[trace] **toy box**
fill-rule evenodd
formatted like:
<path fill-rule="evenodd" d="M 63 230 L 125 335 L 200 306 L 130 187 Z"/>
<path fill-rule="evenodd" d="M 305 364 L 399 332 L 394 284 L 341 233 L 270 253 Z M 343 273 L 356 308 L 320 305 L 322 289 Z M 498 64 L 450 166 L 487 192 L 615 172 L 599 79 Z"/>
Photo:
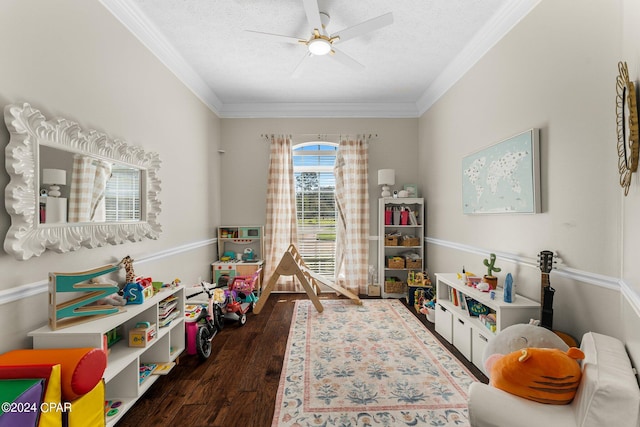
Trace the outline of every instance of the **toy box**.
<path fill-rule="evenodd" d="M 370 296 L 381 296 L 381 289 L 380 285 L 376 285 L 370 284 L 368 286 L 368 291 L 367 295 Z"/>
<path fill-rule="evenodd" d="M 156 325 L 152 323 L 148 322 L 141 322 L 136 324 L 135 328 L 131 329 L 129 332 L 129 347 L 146 347 L 152 340 L 156 338 L 157 334 Z"/>

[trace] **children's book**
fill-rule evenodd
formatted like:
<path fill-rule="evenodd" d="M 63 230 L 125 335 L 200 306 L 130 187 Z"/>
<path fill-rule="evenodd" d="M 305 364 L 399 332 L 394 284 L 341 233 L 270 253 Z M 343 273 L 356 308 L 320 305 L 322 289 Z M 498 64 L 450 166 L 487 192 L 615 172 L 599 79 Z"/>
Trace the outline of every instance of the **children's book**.
<path fill-rule="evenodd" d="M 170 362 L 168 363 L 158 363 L 156 368 L 155 369 L 152 373 L 152 374 L 157 375 L 165 375 L 169 373 L 176 364 L 175 362 Z"/>
<path fill-rule="evenodd" d="M 466 297 L 462 292 L 458 291 L 458 295 L 461 309 L 467 313 L 468 314 L 469 313 L 468 310 L 466 299 Z"/>

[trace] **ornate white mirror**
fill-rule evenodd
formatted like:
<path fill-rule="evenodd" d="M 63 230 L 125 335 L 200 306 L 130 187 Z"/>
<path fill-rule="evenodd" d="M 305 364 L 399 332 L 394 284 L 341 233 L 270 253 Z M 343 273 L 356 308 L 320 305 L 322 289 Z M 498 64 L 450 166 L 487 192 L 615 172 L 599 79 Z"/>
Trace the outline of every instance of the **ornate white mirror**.
<path fill-rule="evenodd" d="M 145 238 L 157 239 L 162 228 L 157 220 L 160 210 L 160 182 L 157 175 L 160 163 L 158 155 L 113 139 L 95 130 L 82 130 L 78 124 L 65 119 L 46 120 L 42 113 L 25 103 L 21 105 L 8 105 L 5 109 L 5 122 L 10 133 L 10 141 L 6 148 L 6 166 L 10 179 L 5 191 L 5 206 L 11 217 L 11 224 L 4 242 L 4 250 L 22 261 L 38 255 L 48 249 L 61 253 L 81 249 L 141 240 Z"/>

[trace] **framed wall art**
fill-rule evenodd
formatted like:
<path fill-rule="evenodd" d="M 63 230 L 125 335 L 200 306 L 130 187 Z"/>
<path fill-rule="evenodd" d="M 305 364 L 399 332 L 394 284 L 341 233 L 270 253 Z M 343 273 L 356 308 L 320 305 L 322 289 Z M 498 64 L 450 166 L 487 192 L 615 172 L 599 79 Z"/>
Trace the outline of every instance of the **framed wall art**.
<path fill-rule="evenodd" d="M 521 213 L 527 213 L 532 214 L 541 212 L 539 186 L 539 129 L 534 128 L 521 133 L 464 157 L 462 161 L 462 198 L 464 214 Z"/>
<path fill-rule="evenodd" d="M 405 184 L 402 189 L 408 192 L 408 197 L 409 197 L 413 198 L 418 197 L 417 187 L 416 184 Z"/>

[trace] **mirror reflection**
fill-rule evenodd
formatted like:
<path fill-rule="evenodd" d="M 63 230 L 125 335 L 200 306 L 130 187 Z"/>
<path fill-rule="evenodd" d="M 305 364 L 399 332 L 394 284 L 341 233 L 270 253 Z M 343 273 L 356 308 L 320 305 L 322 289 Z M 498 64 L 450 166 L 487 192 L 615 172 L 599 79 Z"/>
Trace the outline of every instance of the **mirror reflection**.
<path fill-rule="evenodd" d="M 39 224 L 99 222 L 128 222 L 141 220 L 141 170 L 121 163 L 104 160 L 84 153 L 76 153 L 40 144 L 39 151 L 40 179 Z"/>
<path fill-rule="evenodd" d="M 20 260 L 25 260 L 49 250 L 64 253 L 77 250 L 157 238 L 162 230 L 158 218 L 161 211 L 159 169 L 161 163 L 158 154 L 113 138 L 99 131 L 81 128 L 79 124 L 64 118 L 47 120 L 42 113 L 27 103 L 6 105 L 4 111 L 5 122 L 11 138 L 5 149 L 6 169 L 10 179 L 5 189 L 5 207 L 11 218 L 11 224 L 5 236 L 4 250 Z"/>

